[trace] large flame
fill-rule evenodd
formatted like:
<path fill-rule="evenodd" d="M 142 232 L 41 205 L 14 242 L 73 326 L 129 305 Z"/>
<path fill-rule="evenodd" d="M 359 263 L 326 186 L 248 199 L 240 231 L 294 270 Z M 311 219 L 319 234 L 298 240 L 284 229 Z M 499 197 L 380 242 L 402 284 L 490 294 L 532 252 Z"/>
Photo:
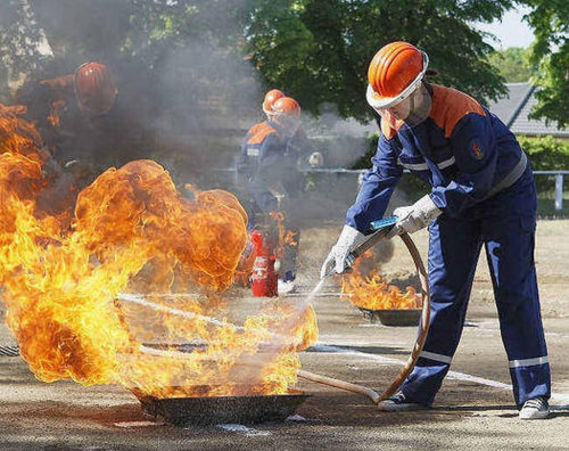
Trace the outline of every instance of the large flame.
<path fill-rule="evenodd" d="M 288 230 L 285 224 L 286 217 L 285 213 L 280 211 L 268 213 L 275 223 L 278 233 L 278 245 L 274 252 L 277 257 L 282 257 L 284 250 L 285 246 L 298 247 L 297 232 L 289 229 Z"/>
<path fill-rule="evenodd" d="M 366 275 L 362 267 L 365 261 L 374 260 L 375 256 L 373 250 L 369 250 L 359 259 L 354 263 L 352 272 L 343 277 L 342 282 L 342 299 L 348 300 L 355 306 L 371 310 L 394 309 L 416 309 L 421 308 L 421 300 L 416 291 L 412 286 L 407 286 L 405 292 L 393 285 L 388 284 L 381 276 L 375 268 L 370 270 Z"/>
<path fill-rule="evenodd" d="M 249 316 L 241 326 L 225 320 L 229 303 L 218 295 L 232 284 L 235 270 L 247 240 L 245 212 L 234 195 L 221 190 L 201 191 L 193 188 L 191 200 L 178 192 L 169 175 L 159 164 L 149 160 L 134 161 L 118 169 L 110 168 L 76 196 L 74 205 L 55 214 L 42 207 L 40 200 L 50 193 L 49 154 L 41 151 L 41 139 L 32 125 L 18 117 L 23 110 L 0 105 L 0 282 L 3 288 L 2 298 L 7 307 L 6 320 L 19 343 L 22 356 L 38 379 L 48 382 L 70 378 L 84 385 L 120 383 L 141 393 L 161 397 L 199 395 L 227 395 L 247 393 L 284 394 L 296 380 L 296 372 L 300 365 L 296 352 L 315 342 L 317 333 L 314 311 L 310 308 L 300 311 L 290 304 L 274 303 Z M 175 343 L 197 344 L 188 352 L 180 352 Z M 167 345 L 161 347 L 143 343 L 157 340 Z M 175 296 L 172 291 L 187 293 L 183 296 Z"/>

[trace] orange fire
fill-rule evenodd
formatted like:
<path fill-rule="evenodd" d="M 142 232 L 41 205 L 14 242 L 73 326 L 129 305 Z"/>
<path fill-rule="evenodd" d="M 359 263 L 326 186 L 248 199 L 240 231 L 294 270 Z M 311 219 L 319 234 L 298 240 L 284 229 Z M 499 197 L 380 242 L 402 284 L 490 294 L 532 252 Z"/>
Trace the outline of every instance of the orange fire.
<path fill-rule="evenodd" d="M 291 304 L 273 304 L 250 316 L 240 325 L 229 322 L 231 302 L 222 298 L 220 294 L 231 285 L 238 262 L 247 239 L 245 212 L 233 194 L 220 190 L 202 191 L 193 188 L 192 198 L 185 198 L 176 189 L 167 171 L 151 160 L 133 161 L 118 169 L 108 169 L 78 195 L 68 216 L 50 214 L 38 206 L 38 199 L 49 190 L 44 168 L 50 157 L 41 151 L 41 139 L 33 127 L 17 115 L 20 111 L 0 106 L 0 283 L 3 288 L 2 299 L 7 308 L 6 321 L 19 343 L 22 356 L 38 379 L 49 382 L 70 378 L 84 385 L 118 383 L 142 393 L 159 397 L 228 395 L 248 393 L 278 394 L 287 392 L 289 385 L 296 382 L 296 371 L 301 366 L 296 352 L 315 342 L 317 332 L 314 311 L 310 308 L 301 312 Z M 176 343 L 197 344 L 191 352 L 179 352 Z M 169 344 L 161 348 L 148 345 L 148 341 Z"/>
<path fill-rule="evenodd" d="M 290 246 L 294 247 L 298 246 L 297 236 L 297 232 L 286 228 L 285 221 L 286 217 L 283 212 L 270 212 L 269 214 L 271 218 L 275 221 L 278 233 L 278 241 L 279 243 L 277 249 L 275 249 L 275 255 L 281 258 L 284 251 L 284 246 Z"/>
<path fill-rule="evenodd" d="M 388 284 L 379 274 L 376 269 L 372 269 L 367 275 L 364 275 L 361 266 L 367 260 L 371 260 L 375 257 L 372 250 L 369 250 L 359 259 L 354 263 L 352 272 L 343 277 L 342 282 L 342 300 L 349 300 L 354 306 L 372 310 L 391 309 L 416 309 L 421 308 L 421 299 L 418 295 L 415 289 L 411 286 L 406 286 L 406 292 L 402 292 L 398 287 Z"/>
<path fill-rule="evenodd" d="M 58 128 L 61 122 L 61 114 L 66 105 L 64 101 L 59 100 L 52 103 L 51 108 L 50 114 L 48 116 L 48 120 L 52 126 Z"/>

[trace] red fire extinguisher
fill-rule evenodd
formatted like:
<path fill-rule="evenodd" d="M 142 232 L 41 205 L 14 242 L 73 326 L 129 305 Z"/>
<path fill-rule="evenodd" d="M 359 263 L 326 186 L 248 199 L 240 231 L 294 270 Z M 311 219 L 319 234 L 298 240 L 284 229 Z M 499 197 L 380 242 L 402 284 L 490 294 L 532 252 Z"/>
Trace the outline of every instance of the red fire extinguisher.
<path fill-rule="evenodd" d="M 277 275 L 274 267 L 276 258 L 271 247 L 267 242 L 265 234 L 259 230 L 254 230 L 251 236 L 255 249 L 255 258 L 253 266 L 252 279 L 252 284 L 251 284 L 253 296 L 258 297 L 273 297 L 278 296 L 278 290 Z"/>

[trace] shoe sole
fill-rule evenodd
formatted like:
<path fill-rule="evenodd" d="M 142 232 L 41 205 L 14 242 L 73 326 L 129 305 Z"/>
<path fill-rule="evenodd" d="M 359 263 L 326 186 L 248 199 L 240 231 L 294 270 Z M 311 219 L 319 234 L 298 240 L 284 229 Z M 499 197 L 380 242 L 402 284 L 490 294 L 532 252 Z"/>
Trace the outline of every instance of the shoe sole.
<path fill-rule="evenodd" d="M 549 417 L 550 413 L 549 411 L 534 411 L 529 413 L 521 415 L 523 414 L 520 411 L 519 418 L 519 419 L 524 420 L 526 420 L 545 419 Z"/>
<path fill-rule="evenodd" d="M 428 410 L 429 408 L 420 404 L 416 403 L 406 403 L 398 404 L 388 401 L 383 401 L 379 403 L 378 402 L 377 406 L 380 411 L 394 412 L 401 411 L 413 411 Z"/>

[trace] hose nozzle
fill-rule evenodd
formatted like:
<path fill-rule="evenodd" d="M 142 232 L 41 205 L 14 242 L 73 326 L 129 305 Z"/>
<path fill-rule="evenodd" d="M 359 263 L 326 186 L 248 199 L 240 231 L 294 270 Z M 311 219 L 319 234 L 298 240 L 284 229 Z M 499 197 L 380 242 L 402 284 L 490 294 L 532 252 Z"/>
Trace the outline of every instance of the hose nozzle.
<path fill-rule="evenodd" d="M 375 221 L 370 224 L 370 229 L 374 232 L 366 239 L 358 245 L 354 247 L 345 260 L 345 265 L 350 268 L 352 267 L 356 259 L 360 257 L 361 255 L 374 246 L 380 241 L 384 239 L 394 226 L 397 220 L 397 216 L 392 216 L 390 217 Z M 336 266 L 332 265 L 324 277 L 326 278 L 336 274 L 335 267 Z"/>

